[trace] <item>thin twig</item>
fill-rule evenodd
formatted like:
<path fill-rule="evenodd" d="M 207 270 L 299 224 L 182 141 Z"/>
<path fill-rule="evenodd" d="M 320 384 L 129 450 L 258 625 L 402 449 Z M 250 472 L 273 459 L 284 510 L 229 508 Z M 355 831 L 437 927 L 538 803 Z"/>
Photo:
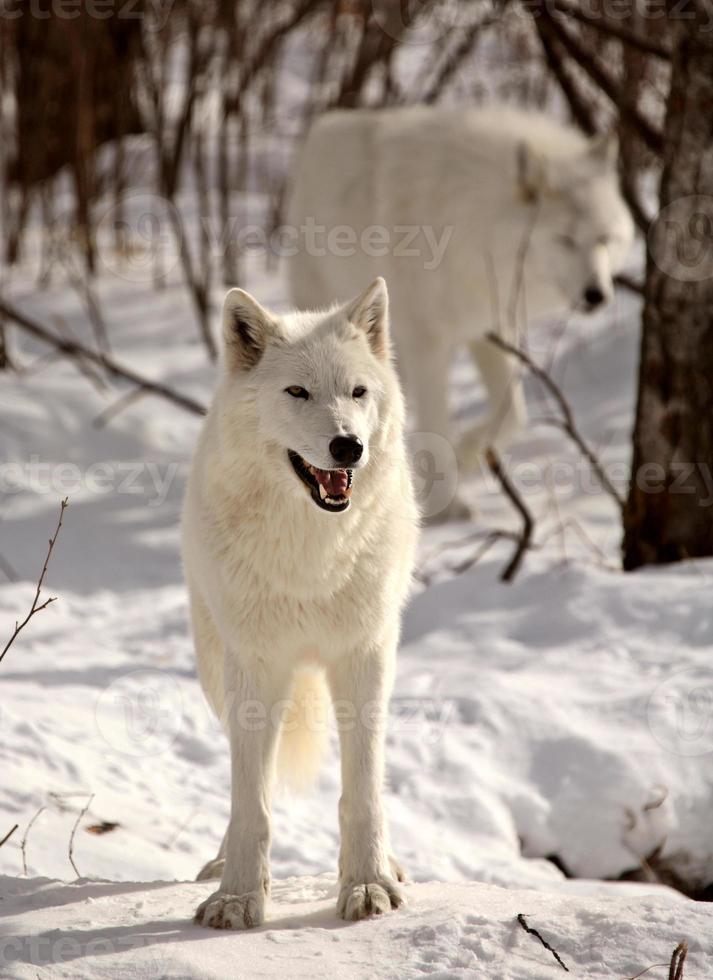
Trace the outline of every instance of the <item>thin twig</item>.
<path fill-rule="evenodd" d="M 669 966 L 669 962 L 659 963 L 653 964 L 643 970 L 635 975 L 631 977 L 624 979 L 626 980 L 637 980 L 652 970 L 661 967 L 665 967 Z"/>
<path fill-rule="evenodd" d="M 119 364 L 105 353 L 95 352 L 76 341 L 59 337 L 5 302 L 0 299 L 0 315 L 5 317 L 40 340 L 51 345 L 59 352 L 73 359 L 84 359 L 103 368 L 111 375 L 127 381 L 145 391 L 162 396 L 177 405 L 197 415 L 205 415 L 206 411 L 204 406 L 190 397 L 175 391 L 162 383 L 151 381 L 132 370 Z"/>
<path fill-rule="evenodd" d="M 56 597 L 51 597 L 38 605 L 43 582 L 56 541 L 63 522 L 64 511 L 68 505 L 68 497 L 61 502 L 59 519 L 53 536 L 49 540 L 49 546 L 41 573 L 37 583 L 35 595 L 30 609 L 24 620 L 20 623 L 16 622 L 14 631 L 0 655 L 1 663 L 5 655 L 19 634 L 35 614 L 43 610 L 56 600 Z"/>
<path fill-rule="evenodd" d="M 84 807 L 80 812 L 74 825 L 69 839 L 68 854 L 69 860 L 78 878 L 81 877 L 78 869 L 75 863 L 73 854 L 74 852 L 74 843 L 75 835 L 81 820 L 88 810 L 91 804 L 95 794 L 93 792 L 89 797 Z"/>
<path fill-rule="evenodd" d="M 514 536 L 511 532 L 495 528 L 489 530 L 480 528 L 457 538 L 449 539 L 438 543 L 425 555 L 419 567 L 422 570 L 436 559 L 446 554 L 447 552 L 460 549 L 468 545 L 476 542 L 481 543 L 486 538 L 496 531 L 502 536 Z"/>
<path fill-rule="evenodd" d="M 600 461 L 578 431 L 570 405 L 559 387 L 552 377 L 523 350 L 490 331 L 486 336 L 492 343 L 514 356 L 532 372 L 545 386 L 557 403 L 563 418 L 547 420 L 552 424 L 558 426 L 567 434 L 590 464 L 603 488 L 612 498 L 623 513 L 626 502 L 607 475 Z"/>
<path fill-rule="evenodd" d="M 455 575 L 459 575 L 473 567 L 490 549 L 495 542 L 503 539 L 514 541 L 519 539 L 518 533 L 504 529 L 495 528 L 488 530 L 481 529 L 456 539 L 450 540 L 440 543 L 427 554 L 414 573 L 414 579 L 426 587 L 430 586 L 438 572 L 445 572 Z M 435 559 L 450 551 L 456 551 L 476 542 L 478 546 L 473 553 L 464 559 L 445 564 L 432 569 L 430 567 Z"/>
<path fill-rule="evenodd" d="M 512 581 L 516 575 L 525 553 L 530 546 L 534 525 L 534 520 L 519 493 L 505 471 L 495 451 L 490 446 L 486 451 L 486 460 L 491 471 L 498 481 L 503 491 L 520 515 L 522 519 L 522 528 L 514 554 L 500 576 L 501 581 L 506 582 Z"/>
<path fill-rule="evenodd" d="M 644 292 L 644 284 L 625 274 L 621 273 L 614 277 L 614 284 L 630 291 L 639 296 L 643 296 Z"/>
<path fill-rule="evenodd" d="M 146 395 L 146 389 L 138 388 L 134 388 L 124 393 L 114 402 L 101 411 L 92 421 L 92 426 L 96 429 L 102 429 L 111 421 L 123 411 L 132 405 Z"/>
<path fill-rule="evenodd" d="M 92 364 L 88 363 L 83 357 L 79 356 L 74 360 L 78 370 L 83 374 L 100 395 L 104 395 L 108 388 L 107 382 L 100 371 Z M 52 320 L 61 336 L 72 341 L 76 341 L 76 336 L 63 316 L 54 313 Z M 45 355 L 40 368 L 44 369 L 45 364 L 52 364 L 56 363 L 55 353 L 51 351 Z M 34 363 L 29 366 L 36 370 Z"/>
<path fill-rule="evenodd" d="M 594 563 L 600 568 L 607 571 L 619 573 L 621 571 L 620 566 L 607 561 L 605 553 L 592 539 L 577 520 L 572 516 L 562 519 L 561 523 L 540 540 L 539 547 L 543 548 L 554 534 L 560 533 L 565 537 L 567 530 L 572 530 L 584 545 L 594 556 Z"/>
<path fill-rule="evenodd" d="M 67 805 L 66 800 L 78 797 L 84 799 L 87 797 L 87 793 L 82 791 L 72 792 L 61 792 L 51 791 L 47 794 L 60 813 L 67 813 L 71 808 Z"/>
<path fill-rule="evenodd" d="M 0 841 L 0 847 L 2 847 L 18 828 L 19 824 L 15 824 L 5 836 Z"/>
<path fill-rule="evenodd" d="M 673 952 L 671 959 L 669 971 L 669 976 L 668 980 L 682 980 L 683 976 L 683 971 L 688 952 L 688 945 L 686 940 L 682 940 L 678 945 Z"/>
<path fill-rule="evenodd" d="M 23 868 L 23 872 L 26 876 L 28 874 L 26 857 L 26 849 L 29 833 L 34 823 L 46 808 L 44 805 L 38 809 L 29 822 L 26 829 L 21 842 L 21 848 Z"/>
<path fill-rule="evenodd" d="M 512 540 L 516 538 L 516 536 L 507 532 L 493 531 L 485 539 L 472 555 L 460 562 L 452 564 L 446 570 L 455 575 L 460 575 L 467 571 L 480 561 L 496 542 L 502 538 L 506 537 Z"/>
<path fill-rule="evenodd" d="M 565 964 L 557 952 L 542 936 L 537 930 L 528 925 L 524 914 L 520 913 L 517 917 L 518 922 L 525 931 L 539 940 L 545 949 L 552 953 L 552 954 L 561 967 L 568 973 L 569 969 Z"/>

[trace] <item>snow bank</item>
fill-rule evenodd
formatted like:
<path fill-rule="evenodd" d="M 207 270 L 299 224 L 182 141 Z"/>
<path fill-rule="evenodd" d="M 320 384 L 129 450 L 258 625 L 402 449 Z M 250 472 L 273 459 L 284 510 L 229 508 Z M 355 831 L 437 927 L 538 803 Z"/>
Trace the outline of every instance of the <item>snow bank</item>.
<path fill-rule="evenodd" d="M 562 975 L 562 968 L 536 938 L 525 933 L 516 918 L 520 914 L 553 947 L 573 975 L 590 978 L 627 978 L 654 964 L 667 963 L 684 930 L 689 937 L 688 965 L 692 977 L 701 976 L 713 953 L 711 906 L 682 906 L 679 896 L 662 890 L 654 897 L 639 886 L 617 886 L 616 891 L 589 885 L 596 895 L 576 897 L 471 884 L 424 883 L 407 887 L 408 906 L 385 916 L 348 925 L 335 917 L 336 886 L 333 876 L 290 878 L 276 883 L 267 924 L 249 932 L 216 932 L 193 925 L 188 918 L 193 907 L 210 892 L 210 885 L 191 883 L 107 883 L 81 879 L 72 886 L 48 879 L 0 879 L 4 896 L 0 961 L 4 960 L 3 978 L 22 980 L 39 976 L 133 980 L 192 978 L 222 980 L 228 976 L 281 979 L 326 976 L 342 978 L 460 978 L 487 977 L 491 980 L 541 980 Z"/>

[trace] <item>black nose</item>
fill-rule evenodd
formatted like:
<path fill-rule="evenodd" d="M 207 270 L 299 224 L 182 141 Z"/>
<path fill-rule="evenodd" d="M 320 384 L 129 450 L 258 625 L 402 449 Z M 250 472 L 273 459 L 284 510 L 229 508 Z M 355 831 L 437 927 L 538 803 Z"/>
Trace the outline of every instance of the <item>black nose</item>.
<path fill-rule="evenodd" d="M 350 435 L 351 436 L 339 436 L 334 438 L 331 442 L 329 447 L 332 456 L 337 463 L 342 466 L 348 466 L 356 462 L 361 458 L 363 451 L 363 445 L 361 441 L 358 437 Z"/>
<path fill-rule="evenodd" d="M 592 309 L 602 304 L 605 298 L 604 294 L 600 288 L 596 286 L 588 286 L 584 293 L 584 298 L 588 306 Z"/>

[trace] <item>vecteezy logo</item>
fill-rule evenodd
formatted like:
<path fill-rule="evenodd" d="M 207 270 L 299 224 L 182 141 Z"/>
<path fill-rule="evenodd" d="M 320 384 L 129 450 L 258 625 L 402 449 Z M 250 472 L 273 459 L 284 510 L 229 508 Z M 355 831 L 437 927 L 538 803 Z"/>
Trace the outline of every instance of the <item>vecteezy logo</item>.
<path fill-rule="evenodd" d="M 713 752 L 713 672 L 706 672 L 692 667 L 678 671 L 659 683 L 652 693 L 647 706 L 647 721 L 654 738 L 666 750 L 677 755 L 688 757 L 702 756 Z"/>
<path fill-rule="evenodd" d="M 402 44 L 432 44 L 455 29 L 462 29 L 469 25 L 469 5 L 448 2 L 448 0 L 410 0 L 372 0 L 372 9 L 374 21 L 386 35 Z"/>
<path fill-rule="evenodd" d="M 647 237 L 649 250 L 652 258 L 660 270 L 672 278 L 685 282 L 700 282 L 713 277 L 713 196 L 691 195 L 677 199 L 665 207 L 651 224 Z"/>
<path fill-rule="evenodd" d="M 179 733 L 183 718 L 183 707 L 180 691 L 176 682 L 169 674 L 158 670 L 144 669 L 130 672 L 115 679 L 101 694 L 97 702 L 95 714 L 98 729 L 108 744 L 117 751 L 133 757 L 152 756 L 163 752 L 170 747 Z"/>
<path fill-rule="evenodd" d="M 408 435 L 408 445 L 415 492 L 419 507 L 419 511 L 424 519 L 435 517 L 445 511 L 455 497 L 458 484 L 458 467 L 455 452 L 450 442 L 436 433 L 415 432 Z"/>
<path fill-rule="evenodd" d="M 97 223 L 97 240 L 99 258 L 107 270 L 117 277 L 131 282 L 146 283 L 165 278 L 179 261 L 183 230 L 179 213 L 171 202 L 159 195 L 141 191 L 125 193 L 102 213 Z"/>

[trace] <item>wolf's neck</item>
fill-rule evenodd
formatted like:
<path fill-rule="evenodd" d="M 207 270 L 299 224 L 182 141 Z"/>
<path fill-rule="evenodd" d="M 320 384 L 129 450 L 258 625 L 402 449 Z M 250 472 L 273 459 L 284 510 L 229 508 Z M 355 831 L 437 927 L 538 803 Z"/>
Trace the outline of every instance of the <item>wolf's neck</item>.
<path fill-rule="evenodd" d="M 329 514 L 319 509 L 306 492 L 292 486 L 293 475 L 274 447 L 262 447 L 251 428 L 254 422 L 247 412 L 242 427 L 235 427 L 237 420 L 231 419 L 230 445 L 226 446 L 227 432 L 211 431 L 205 445 L 205 474 L 201 494 L 204 511 L 208 515 L 215 536 L 214 547 L 219 547 L 241 576 L 252 575 L 273 592 L 306 600 L 325 597 L 337 591 L 349 578 L 359 551 L 361 516 L 354 508 L 340 514 Z"/>

